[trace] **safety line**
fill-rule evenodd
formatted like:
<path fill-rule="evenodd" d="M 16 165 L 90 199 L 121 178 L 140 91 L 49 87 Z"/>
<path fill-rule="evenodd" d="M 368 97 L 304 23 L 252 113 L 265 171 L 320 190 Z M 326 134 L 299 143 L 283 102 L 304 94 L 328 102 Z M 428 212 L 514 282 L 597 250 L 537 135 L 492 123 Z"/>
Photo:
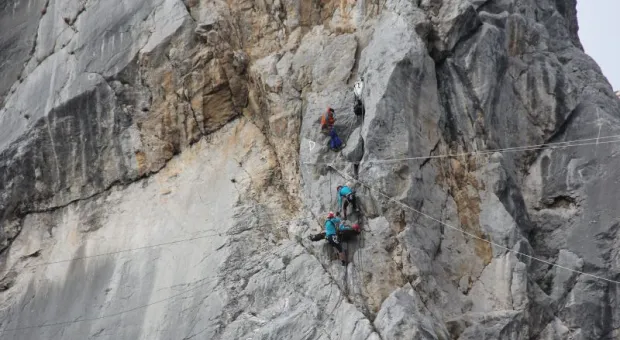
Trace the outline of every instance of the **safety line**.
<path fill-rule="evenodd" d="M 72 258 L 68 259 L 49 262 L 38 264 L 24 266 L 24 268 L 31 268 L 50 265 L 55 264 L 80 260 L 99 257 L 119 254 L 121 253 L 158 247 L 162 246 L 175 244 L 200 239 L 216 236 L 220 236 L 225 233 L 219 232 L 221 233 L 217 233 L 184 239 L 168 242 L 150 245 L 135 248 L 125 249 L 117 251 L 97 254 L 93 255 Z"/>
<path fill-rule="evenodd" d="M 474 155 L 483 155 L 497 153 L 517 152 L 524 151 L 532 151 L 547 148 L 552 149 L 581 146 L 596 145 L 614 143 L 620 142 L 620 135 L 602 137 L 582 139 L 562 142 L 557 142 L 531 145 L 494 149 L 452 154 L 431 155 L 402 158 L 393 159 L 371 160 L 367 160 L 356 162 L 345 161 L 323 162 L 302 162 L 299 164 L 310 165 L 329 165 L 333 163 L 339 164 L 342 163 L 350 164 L 373 163 L 386 163 L 413 160 L 424 160 L 440 158 L 460 157 Z M 599 141 L 602 139 L 611 139 L 614 138 L 618 138 L 617 140 L 605 141 Z M 590 142 L 588 143 L 580 143 L 582 142 Z"/>
<path fill-rule="evenodd" d="M 170 300 L 186 293 L 194 290 L 205 285 L 214 280 L 211 280 L 182 292 L 154 302 L 119 312 L 93 318 L 52 323 L 34 326 L 28 326 L 4 330 L 0 330 L 0 334 L 7 332 L 36 328 L 40 328 L 78 323 L 78 322 L 93 321 L 112 317 L 124 314 Z M 174 241 L 129 249 L 112 252 L 80 257 L 70 259 L 51 262 L 35 265 L 25 267 L 24 268 L 50 265 L 52 264 L 103 256 L 119 254 L 119 253 L 161 246 L 165 245 L 181 243 L 203 238 L 226 234 L 222 232 L 219 233 L 205 235 Z M 271 226 L 280 226 L 285 223 L 298 222 L 313 219 L 310 217 L 305 218 L 300 218 L 277 221 L 272 223 L 268 223 L 264 225 L 259 225 L 258 229 L 268 225 Z M 269 253 L 281 252 L 290 247 L 296 245 L 300 244 L 296 242 L 292 242 L 292 243 L 282 248 Z M 193 282 L 194 283 L 206 280 L 210 277 L 205 277 Z M 227 211 L 238 209 L 239 207 L 228 208 Z M 225 236 L 234 236 L 235 234 L 230 235 L 228 234 Z M 219 279 L 219 277 L 214 278 L 215 279 Z"/>
<path fill-rule="evenodd" d="M 506 247 L 480 237 L 461 229 L 441 221 L 412 207 L 393 198 L 375 189 L 361 181 L 355 180 L 359 183 L 370 190 L 374 191 L 391 201 L 400 205 L 405 208 L 410 210 L 452 229 L 460 232 L 471 237 L 485 242 L 513 253 L 556 267 L 580 274 L 588 276 L 613 283 L 620 284 L 620 281 L 617 281 L 605 278 L 595 275 L 572 269 L 526 254 Z M 334 167 L 330 167 L 337 172 L 344 178 L 353 179 Z"/>
<path fill-rule="evenodd" d="M 76 320 L 52 323 L 33 326 L 29 326 L 9 329 L 0 331 L 0 334 L 8 332 L 12 332 L 22 330 L 37 328 L 43 328 L 48 327 L 65 325 L 83 322 L 95 321 L 98 320 L 117 316 L 121 315 L 137 310 L 141 309 L 170 300 L 177 297 L 194 290 L 216 280 L 222 277 L 216 277 L 199 285 L 189 289 L 182 292 L 168 297 L 154 302 L 118 312 L 93 318 L 88 318 L 80 320 Z M 202 279 L 197 281 L 202 281 L 207 278 Z"/>
<path fill-rule="evenodd" d="M 162 243 L 149 245 L 133 248 L 126 249 L 110 252 L 91 255 L 49 262 L 24 266 L 24 269 L 44 266 L 48 266 L 54 264 L 69 262 L 86 259 L 112 255 L 116 255 L 122 253 L 169 245 L 188 242 L 195 240 L 207 238 L 215 236 L 234 236 L 234 234 L 226 234 L 230 231 L 221 232 L 204 235 Z M 312 218 L 308 217 L 306 218 L 301 218 L 277 221 L 267 225 L 278 226 L 287 223 L 307 220 Z M 199 231 L 199 234 L 204 234 L 205 232 L 214 230 L 214 228 Z M 259 225 L 259 227 L 263 227 L 265 225 Z"/>
<path fill-rule="evenodd" d="M 207 280 L 207 281 L 181 292 L 159 300 L 143 305 L 138 306 L 118 312 L 105 315 L 98 317 L 67 321 L 50 323 L 51 324 L 44 324 L 33 326 L 29 326 L 0 330 L 0 334 L 29 329 L 51 327 L 72 324 L 82 322 L 86 322 L 109 318 L 125 314 L 134 311 L 152 306 L 175 298 L 204 286 L 211 282 L 224 278 L 219 276 L 217 277 L 204 277 L 187 284 L 195 283 Z M 278 249 L 266 253 L 274 255 L 278 252 L 281 252 L 290 247 L 298 245 L 300 244 L 290 239 L 291 243 L 279 249 Z"/>

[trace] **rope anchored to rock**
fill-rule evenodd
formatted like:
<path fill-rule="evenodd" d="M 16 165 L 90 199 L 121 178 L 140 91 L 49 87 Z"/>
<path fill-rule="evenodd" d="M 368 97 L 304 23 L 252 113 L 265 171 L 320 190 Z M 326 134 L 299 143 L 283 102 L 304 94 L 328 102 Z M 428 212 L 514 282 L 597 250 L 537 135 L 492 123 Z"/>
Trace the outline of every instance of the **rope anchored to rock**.
<path fill-rule="evenodd" d="M 439 223 L 444 226 L 457 231 L 472 238 L 482 241 L 517 255 L 523 256 L 542 263 L 579 274 L 616 284 L 620 284 L 620 281 L 617 281 L 581 271 L 573 269 L 547 261 L 528 254 L 523 253 L 509 248 L 483 238 L 466 231 L 460 228 L 453 226 L 416 209 L 391 197 L 361 181 L 357 180 L 358 183 L 368 189 L 374 191 L 380 195 L 404 208 L 419 214 L 431 220 Z M 330 167 L 344 178 L 354 180 L 352 177 L 347 175 L 341 171 L 330 165 Z"/>

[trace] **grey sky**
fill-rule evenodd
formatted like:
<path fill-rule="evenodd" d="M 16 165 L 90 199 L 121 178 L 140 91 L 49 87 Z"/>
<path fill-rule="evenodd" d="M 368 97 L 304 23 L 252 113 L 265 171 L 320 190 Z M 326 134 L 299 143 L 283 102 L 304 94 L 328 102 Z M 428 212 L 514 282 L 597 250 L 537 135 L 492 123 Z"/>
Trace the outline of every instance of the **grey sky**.
<path fill-rule="evenodd" d="M 612 85 L 615 90 L 620 90 L 620 40 L 618 36 L 620 33 L 620 0 L 578 0 L 577 5 L 579 28 L 579 36 L 586 53 L 594 59 L 601 68 L 604 74 Z"/>

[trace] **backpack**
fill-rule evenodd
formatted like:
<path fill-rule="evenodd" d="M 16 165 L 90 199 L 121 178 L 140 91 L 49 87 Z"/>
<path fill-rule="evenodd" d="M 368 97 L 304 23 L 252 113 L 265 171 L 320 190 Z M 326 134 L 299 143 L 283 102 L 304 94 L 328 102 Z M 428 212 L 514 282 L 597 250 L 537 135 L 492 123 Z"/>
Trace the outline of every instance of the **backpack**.
<path fill-rule="evenodd" d="M 338 136 L 335 131 L 335 129 L 332 129 L 330 133 L 330 148 L 335 151 L 339 149 L 342 145 L 342 141 L 341 140 Z"/>

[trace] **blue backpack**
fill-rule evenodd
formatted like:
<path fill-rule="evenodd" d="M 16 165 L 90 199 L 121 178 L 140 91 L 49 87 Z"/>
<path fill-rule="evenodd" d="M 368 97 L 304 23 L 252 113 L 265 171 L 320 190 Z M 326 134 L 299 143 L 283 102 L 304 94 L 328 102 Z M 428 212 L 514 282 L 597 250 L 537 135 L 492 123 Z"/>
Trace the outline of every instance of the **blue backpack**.
<path fill-rule="evenodd" d="M 332 150 L 336 150 L 340 149 L 342 145 L 342 141 L 341 140 L 338 136 L 335 131 L 336 130 L 332 128 L 332 129 L 330 132 L 330 147 Z"/>

